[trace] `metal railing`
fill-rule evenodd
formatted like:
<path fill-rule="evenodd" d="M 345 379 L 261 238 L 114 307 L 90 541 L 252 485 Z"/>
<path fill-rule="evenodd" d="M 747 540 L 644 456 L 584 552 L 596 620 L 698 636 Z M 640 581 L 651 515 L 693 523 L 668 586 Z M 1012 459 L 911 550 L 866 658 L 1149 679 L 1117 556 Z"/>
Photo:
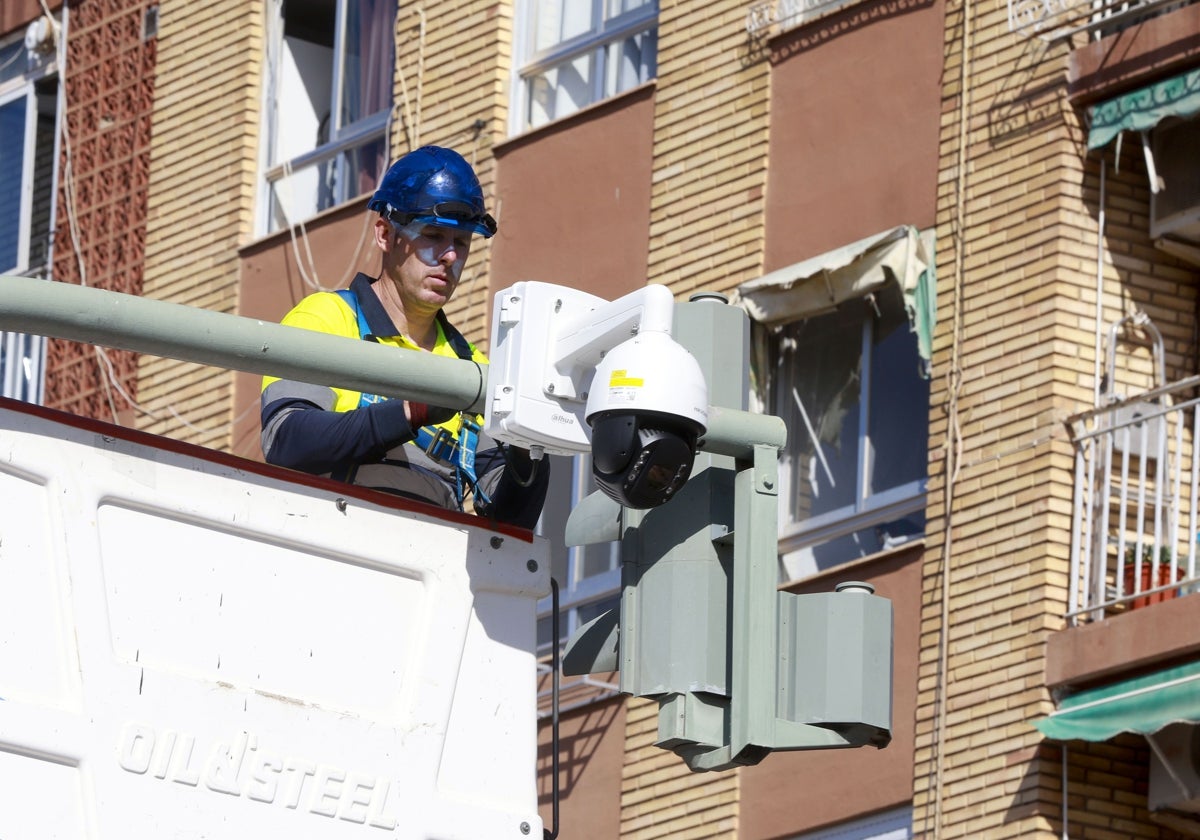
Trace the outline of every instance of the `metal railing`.
<path fill-rule="evenodd" d="M 1008 31 L 1027 36 L 1035 36 L 1051 42 L 1067 38 L 1082 32 L 1088 32 L 1097 37 L 1113 33 L 1149 17 L 1187 5 L 1195 0 L 1008 0 Z"/>
<path fill-rule="evenodd" d="M 773 35 L 798 27 L 859 0 L 767 0 L 749 5 L 746 15 L 746 28 L 749 35 L 758 38 Z"/>
<path fill-rule="evenodd" d="M 46 339 L 41 336 L 0 330 L 0 396 L 37 404 L 43 401 Z"/>
<path fill-rule="evenodd" d="M 1076 451 L 1067 620 L 1071 624 L 1094 620 L 1200 589 L 1197 585 L 1198 483 L 1200 452 L 1195 444 L 1200 438 L 1196 407 L 1200 400 L 1200 377 L 1189 377 L 1069 418 L 1067 422 Z"/>

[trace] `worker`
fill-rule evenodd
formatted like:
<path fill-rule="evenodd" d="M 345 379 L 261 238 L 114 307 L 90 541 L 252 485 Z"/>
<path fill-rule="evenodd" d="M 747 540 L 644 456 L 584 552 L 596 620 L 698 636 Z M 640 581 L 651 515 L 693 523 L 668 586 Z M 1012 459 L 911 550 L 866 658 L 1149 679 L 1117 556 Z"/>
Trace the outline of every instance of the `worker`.
<path fill-rule="evenodd" d="M 480 428 L 481 417 L 449 408 L 264 376 L 261 406 L 261 443 L 266 462 L 334 478 L 461 511 L 468 496 L 475 513 L 530 529 L 536 524 L 546 495 L 550 464 L 544 459 L 533 461 L 525 449 L 495 444 Z M 459 285 L 475 234 L 490 239 L 498 225 L 486 211 L 479 181 L 467 160 L 451 149 L 427 145 L 403 156 L 390 167 L 366 207 L 375 217 L 372 240 L 383 256 L 381 272 L 375 279 L 359 272 L 346 290 L 314 293 L 304 298 L 284 317 L 282 324 L 370 341 L 390 347 L 486 363 L 487 359 L 450 324 L 443 310 Z"/>

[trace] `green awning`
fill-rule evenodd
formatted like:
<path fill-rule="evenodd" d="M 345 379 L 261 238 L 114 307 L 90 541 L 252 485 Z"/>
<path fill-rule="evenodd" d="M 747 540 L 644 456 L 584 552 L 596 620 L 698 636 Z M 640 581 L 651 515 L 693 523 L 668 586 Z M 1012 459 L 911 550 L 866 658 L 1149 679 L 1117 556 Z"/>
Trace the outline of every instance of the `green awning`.
<path fill-rule="evenodd" d="M 1168 724 L 1178 722 L 1200 723 L 1200 662 L 1195 662 L 1117 683 L 1079 692 L 1063 699 L 1054 713 L 1033 723 L 1045 736 L 1059 740 L 1105 741 L 1122 732 L 1153 734 Z"/>
<path fill-rule="evenodd" d="M 1087 147 L 1093 150 L 1107 144 L 1123 131 L 1148 131 L 1164 119 L 1172 116 L 1185 118 L 1200 112 L 1200 67 L 1178 76 L 1164 80 L 1093 106 Z"/>

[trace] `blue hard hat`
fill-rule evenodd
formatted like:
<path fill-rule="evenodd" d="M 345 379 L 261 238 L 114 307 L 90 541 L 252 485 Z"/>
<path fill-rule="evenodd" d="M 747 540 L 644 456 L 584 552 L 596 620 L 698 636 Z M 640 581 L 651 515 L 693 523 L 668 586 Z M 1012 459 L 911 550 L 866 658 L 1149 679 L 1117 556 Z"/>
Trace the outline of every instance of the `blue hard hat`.
<path fill-rule="evenodd" d="M 486 212 L 481 186 L 470 164 L 458 152 L 438 146 L 425 146 L 404 155 L 389 168 L 367 206 L 369 211 L 376 211 L 397 224 L 406 225 L 413 221 L 469 231 L 489 238 L 496 233 L 498 223 Z"/>

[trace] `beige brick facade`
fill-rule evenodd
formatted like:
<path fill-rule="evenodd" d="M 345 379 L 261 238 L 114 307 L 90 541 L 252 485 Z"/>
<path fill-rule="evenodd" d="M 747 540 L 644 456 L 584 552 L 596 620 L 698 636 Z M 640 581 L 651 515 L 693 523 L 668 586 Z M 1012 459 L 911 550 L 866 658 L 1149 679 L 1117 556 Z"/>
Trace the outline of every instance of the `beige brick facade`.
<path fill-rule="evenodd" d="M 1125 735 L 1104 743 L 1062 745 L 1043 738 L 1030 722 L 1055 709 L 1046 678 L 1046 640 L 1065 626 L 1075 461 L 1064 418 L 1092 406 L 1105 367 L 1107 326 L 1122 316 L 1144 311 L 1163 333 L 1168 382 L 1190 376 L 1197 365 L 1197 270 L 1156 250 L 1147 235 L 1149 192 L 1136 144 L 1087 152 L 1085 110 L 1069 101 L 1066 77 L 1072 46 L 1009 32 L 1006 4 L 946 0 L 945 17 L 938 120 L 936 196 L 938 304 L 929 417 L 929 471 L 925 539 L 905 548 L 914 593 L 920 551 L 920 604 L 899 604 L 919 636 L 918 673 L 896 673 L 896 685 L 916 693 L 915 738 L 910 789 L 914 838 L 1173 838 L 1147 813 L 1145 741 Z M 158 39 L 148 48 L 127 35 L 110 61 L 141 59 L 154 75 L 137 90 L 154 108 L 148 124 L 132 113 L 119 126 L 129 138 L 130 216 L 109 229 L 94 215 L 121 209 L 102 200 L 106 175 L 127 176 L 98 158 L 106 142 L 98 116 L 107 65 L 76 54 L 66 76 L 76 176 L 96 205 L 78 262 L 61 225 L 55 242 L 57 279 L 77 281 L 80 271 L 124 291 L 223 312 L 237 312 L 248 250 L 284 252 L 284 234 L 257 239 L 254 222 L 260 187 L 265 10 L 260 0 L 161 0 Z M 668 285 L 680 300 L 699 290 L 729 291 L 766 271 L 769 167 L 808 164 L 801 152 L 771 162 L 773 47 L 785 42 L 812 53 L 877 21 L 937 7 L 929 2 L 857 4 L 817 21 L 811 43 L 784 31 L 772 41 L 747 34 L 748 0 L 681 3 L 659 1 L 657 79 L 627 96 L 624 104 L 651 133 L 647 281 Z M 516 4 L 511 0 L 443 0 L 399 5 L 390 143 L 392 159 L 421 144 L 451 145 L 475 165 L 490 209 L 504 229 L 505 207 L 497 182 L 580 123 L 612 115 L 602 105 L 522 138 L 509 138 Z M 745 835 L 750 771 L 692 773 L 675 754 L 657 748 L 657 703 L 627 700 L 617 725 L 622 760 L 611 781 L 622 838 L 737 838 Z M 132 356 L 120 355 L 116 375 L 137 396 L 133 422 L 144 430 L 220 449 L 231 449 L 234 379 L 230 372 L 143 355 L 135 370 Z M 496 243 L 478 240 L 448 316 L 469 338 L 486 347 Z M 104 396 L 93 355 L 57 347 L 54 405 L 105 417 Z M 77 17 L 77 53 L 107 24 L 138 19 L 148 3 L 85 0 Z M 1146 348 L 1124 346 L 1111 391 L 1130 392 L 1155 384 L 1152 358 Z M 353 208 L 346 204 L 317 219 L 330 243 Z M 523 230 L 515 248 L 539 248 L 541 229 Z M 573 755 L 571 780 L 586 776 L 589 755 Z M 845 812 L 831 812 L 802 830 L 844 821 Z M 107 249 L 121 249 L 132 265 L 114 265 Z M 779 824 L 764 818 L 755 840 L 770 835 Z M 819 773 L 824 766 L 815 756 L 797 772 Z M 262 259 L 264 276 L 287 262 Z M 874 779 L 847 778 L 848 785 L 870 786 Z M 903 808 L 900 795 L 878 807 Z"/>
<path fill-rule="evenodd" d="M 1143 305 L 1167 336 L 1178 310 L 1191 314 L 1195 288 L 1152 276 L 1172 273 L 1161 254 L 1146 254 L 1145 195 L 1126 202 L 1124 194 L 1139 190 L 1126 162 L 1121 175 L 1107 171 L 1108 246 L 1102 270 L 1097 267 L 1099 155 L 1085 153 L 1082 114 L 1067 101 L 1063 79 L 1069 47 L 1009 33 L 1004 5 L 951 3 L 948 8 L 939 208 L 939 323 L 931 411 L 930 473 L 917 765 L 914 782 L 914 834 L 932 837 L 1061 837 L 1060 813 L 1045 804 L 1061 799 L 1062 754 L 1029 724 L 1054 708 L 1044 684 L 1044 643 L 1049 633 L 1061 629 L 1069 555 L 1072 450 L 1062 420 L 1091 406 L 1096 379 L 1096 337 L 1112 320 Z M 1160 836 L 1141 811 L 1135 824 L 1132 804 L 1105 806 L 1117 794 L 1107 786 L 1076 786 L 1093 772 L 1070 761 L 1072 836 Z M 1102 271 L 1103 316 L 1096 324 L 1097 270 Z M 1168 338 L 1177 365 L 1187 336 Z M 1107 751 L 1109 745 L 1090 745 L 1084 754 Z"/>
<path fill-rule="evenodd" d="M 1056 371 L 1084 364 L 1072 342 L 1061 340 L 1060 298 L 1074 300 L 1085 277 L 1060 266 L 1057 244 L 1064 235 L 1086 239 L 1088 230 L 1068 231 L 1061 220 L 1069 203 L 1058 188 L 1081 163 L 1070 137 L 1075 118 L 1053 92 L 1042 113 L 1009 84 L 1020 77 L 1026 91 L 1045 87 L 1062 64 L 1063 50 L 1032 63 L 1024 40 L 1008 34 L 1003 6 L 948 4 L 939 213 L 939 311 L 931 415 L 946 422 L 931 438 L 924 617 L 914 801 L 914 834 L 935 837 L 1053 836 L 1036 803 L 1053 769 L 1036 759 L 1026 762 L 1041 738 L 1026 721 L 1050 709 L 1041 686 L 1043 636 L 1063 608 L 1044 586 L 1047 571 L 1065 573 L 1067 531 L 1055 526 L 1048 507 L 1057 499 L 1070 507 L 1070 473 L 1051 466 L 1071 453 L 1061 425 L 1061 406 L 1087 397 L 1079 386 L 1062 382 Z M 997 114 L 1016 109 L 1015 121 L 1038 113 L 1038 123 L 997 122 Z"/>
<path fill-rule="evenodd" d="M 649 840 L 653 838 L 737 838 L 738 790 L 739 775 L 735 772 L 693 774 L 674 753 L 653 746 L 658 734 L 658 704 L 652 701 L 629 700 L 626 721 L 626 751 L 622 774 L 620 808 L 622 837 Z"/>
<path fill-rule="evenodd" d="M 238 248 L 249 239 L 256 202 L 264 22 L 262 4 L 241 0 L 199 4 L 177 1 L 160 4 L 157 90 L 154 115 L 147 225 L 145 296 L 225 312 L 235 311 L 239 276 Z M 232 376 L 229 372 L 172 360 L 141 357 L 138 398 L 146 413 L 138 419 L 141 429 L 223 449 L 228 448 L 231 434 Z"/>
<path fill-rule="evenodd" d="M 508 104 L 508 74 L 511 66 L 512 4 L 467 0 L 446 2 L 417 4 L 401 3 L 397 24 L 397 73 L 392 138 L 392 159 L 420 145 L 436 144 L 457 149 L 475 168 L 491 213 L 502 222 L 502 204 L 495 192 L 493 145 L 507 134 Z M 490 245 L 480 240 L 475 245 L 458 292 L 446 312 L 450 318 L 466 335 L 482 343 L 491 322 L 488 289 Z"/>
<path fill-rule="evenodd" d="M 769 65 L 745 30 L 746 6 L 740 1 L 706 3 L 702 13 L 688 4 L 660 3 L 658 69 L 654 127 L 654 148 L 649 280 L 670 285 L 680 299 L 697 290 L 727 290 L 762 273 L 763 217 L 767 162 Z"/>

